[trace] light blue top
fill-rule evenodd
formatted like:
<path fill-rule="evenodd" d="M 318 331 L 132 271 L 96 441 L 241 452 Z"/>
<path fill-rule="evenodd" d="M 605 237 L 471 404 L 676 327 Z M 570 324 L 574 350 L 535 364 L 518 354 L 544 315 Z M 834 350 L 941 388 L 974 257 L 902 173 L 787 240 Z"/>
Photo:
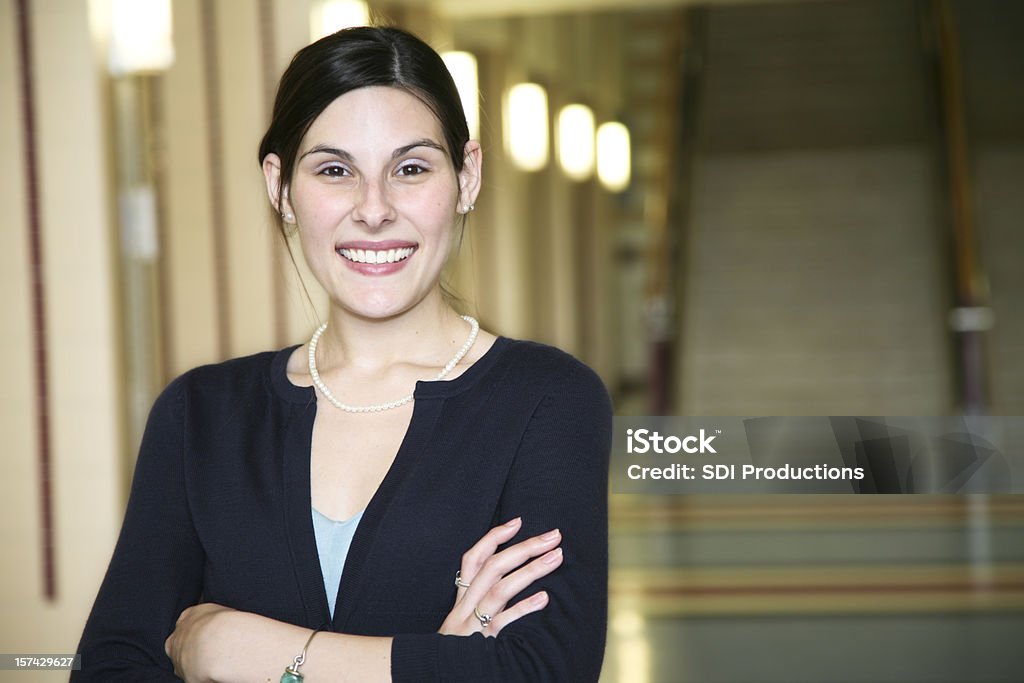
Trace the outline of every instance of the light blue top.
<path fill-rule="evenodd" d="M 349 549 L 363 512 L 362 510 L 348 520 L 338 521 L 327 517 L 314 508 L 312 512 L 313 525 L 322 575 L 331 615 L 333 616 L 342 574 Z"/>

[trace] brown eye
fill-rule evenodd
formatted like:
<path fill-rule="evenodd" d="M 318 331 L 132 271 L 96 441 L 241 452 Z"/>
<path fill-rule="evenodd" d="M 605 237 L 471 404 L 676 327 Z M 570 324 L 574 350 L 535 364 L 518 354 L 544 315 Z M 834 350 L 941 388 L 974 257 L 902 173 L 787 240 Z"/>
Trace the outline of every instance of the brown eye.
<path fill-rule="evenodd" d="M 398 175 L 408 177 L 417 176 L 428 171 L 421 164 L 411 163 L 401 166 L 398 170 Z"/>
<path fill-rule="evenodd" d="M 341 166 L 329 166 L 320 170 L 318 174 L 321 175 L 332 178 L 340 178 L 348 175 L 348 170 Z"/>

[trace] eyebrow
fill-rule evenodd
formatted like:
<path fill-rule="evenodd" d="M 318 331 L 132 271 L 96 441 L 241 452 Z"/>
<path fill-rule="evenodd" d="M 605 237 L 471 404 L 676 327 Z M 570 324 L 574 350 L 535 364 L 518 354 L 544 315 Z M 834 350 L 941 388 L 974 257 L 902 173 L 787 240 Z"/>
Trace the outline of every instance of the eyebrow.
<path fill-rule="evenodd" d="M 418 147 L 426 147 L 434 149 L 444 153 L 445 149 L 440 144 L 428 138 L 424 138 L 415 141 L 409 144 L 395 149 L 390 156 L 392 160 L 402 156 L 412 150 Z M 321 153 L 326 153 L 338 157 L 347 162 L 354 162 L 354 158 L 348 151 L 322 144 L 314 147 L 304 153 L 300 156 L 300 160 L 312 154 Z"/>

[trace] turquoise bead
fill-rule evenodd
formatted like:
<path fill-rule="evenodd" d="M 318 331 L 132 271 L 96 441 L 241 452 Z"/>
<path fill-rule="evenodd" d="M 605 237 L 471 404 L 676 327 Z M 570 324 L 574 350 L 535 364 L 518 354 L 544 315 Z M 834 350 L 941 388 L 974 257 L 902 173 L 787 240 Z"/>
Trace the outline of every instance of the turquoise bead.
<path fill-rule="evenodd" d="M 290 667 L 285 670 L 285 671 L 280 680 L 280 683 L 302 683 L 304 679 L 303 675 L 295 671 Z"/>

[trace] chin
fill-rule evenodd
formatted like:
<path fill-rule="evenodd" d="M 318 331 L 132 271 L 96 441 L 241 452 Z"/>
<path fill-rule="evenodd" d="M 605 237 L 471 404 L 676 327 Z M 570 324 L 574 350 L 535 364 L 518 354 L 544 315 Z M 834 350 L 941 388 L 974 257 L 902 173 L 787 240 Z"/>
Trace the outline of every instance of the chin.
<path fill-rule="evenodd" d="M 432 299 L 431 293 L 436 289 L 440 297 L 439 286 L 428 288 L 424 291 L 407 287 L 358 287 L 344 288 L 342 296 L 332 297 L 334 304 L 355 316 L 369 320 L 386 320 L 406 313 L 424 304 L 429 306 Z"/>
<path fill-rule="evenodd" d="M 414 306 L 409 302 L 386 301 L 374 302 L 369 302 L 363 300 L 356 302 L 351 302 L 351 305 L 342 304 L 344 308 L 353 314 L 361 318 L 384 320 L 392 318 L 409 310 Z"/>

